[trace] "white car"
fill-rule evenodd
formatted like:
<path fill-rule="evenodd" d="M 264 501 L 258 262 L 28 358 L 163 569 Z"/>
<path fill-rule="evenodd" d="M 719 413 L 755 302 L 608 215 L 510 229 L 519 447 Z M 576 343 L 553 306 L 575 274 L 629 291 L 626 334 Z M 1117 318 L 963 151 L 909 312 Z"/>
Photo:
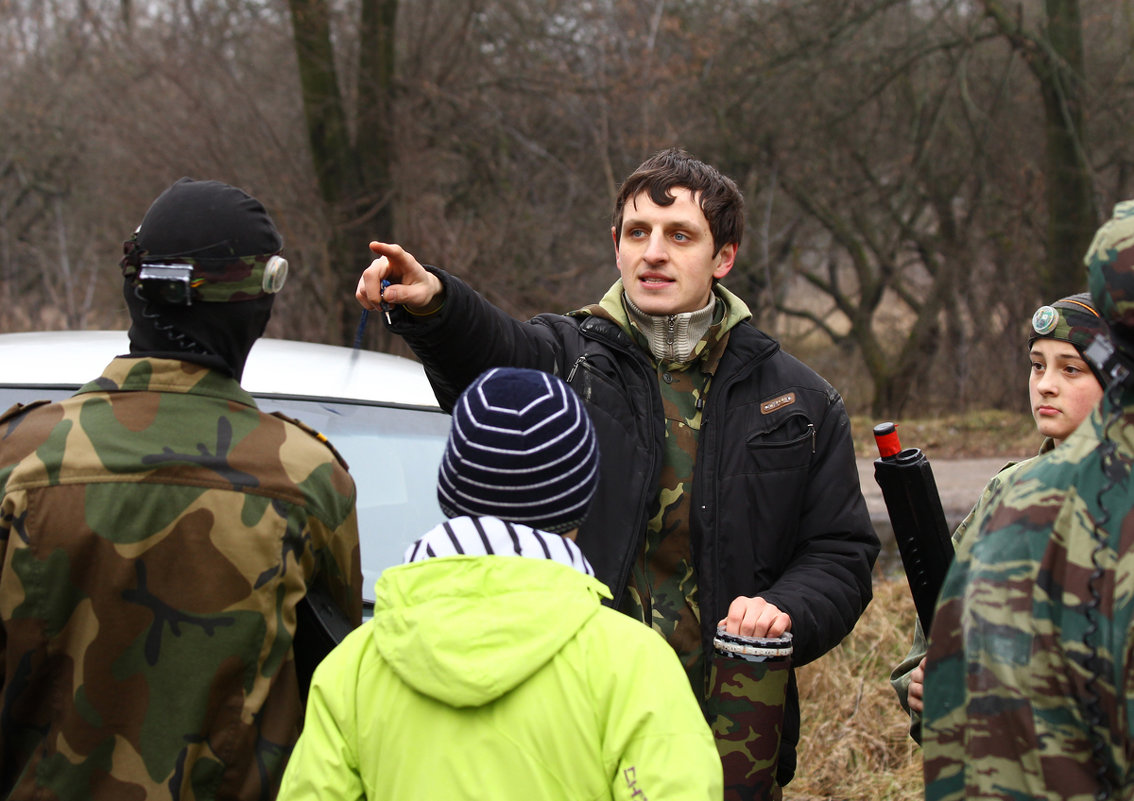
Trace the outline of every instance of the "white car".
<path fill-rule="evenodd" d="M 347 462 L 358 489 L 358 510 L 366 615 L 373 606 L 375 581 L 384 568 L 401 562 L 406 547 L 444 518 L 436 499 L 437 472 L 449 429 L 450 417 L 439 409 L 420 363 L 402 357 L 336 346 L 263 338 L 253 346 L 240 383 L 266 412 L 278 411 L 302 421 L 326 436 Z M 57 400 L 71 395 L 78 387 L 97 377 L 113 357 L 130 352 L 126 331 L 69 331 L 0 334 L 0 412 L 16 403 L 40 399 Z"/>

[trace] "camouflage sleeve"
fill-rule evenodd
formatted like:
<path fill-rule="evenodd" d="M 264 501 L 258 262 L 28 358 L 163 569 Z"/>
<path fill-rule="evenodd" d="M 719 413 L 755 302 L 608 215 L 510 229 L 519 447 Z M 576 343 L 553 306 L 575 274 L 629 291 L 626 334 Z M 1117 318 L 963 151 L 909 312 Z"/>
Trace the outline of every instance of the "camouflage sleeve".
<path fill-rule="evenodd" d="M 1103 764 L 1116 787 L 1130 775 L 1127 725 L 1123 721 L 1129 669 L 1126 665 L 1134 607 L 1128 591 L 1130 570 L 1119 559 L 1130 518 L 1126 482 L 1114 482 L 1108 495 L 1101 487 L 1106 480 L 1094 443 L 1085 437 L 1066 443 L 996 489 L 958 550 L 941 595 L 929 640 L 923 732 L 926 797 L 929 801 L 950 801 L 976 797 L 1056 799 L 1099 797 L 1096 767 Z M 1090 711 L 1092 694 L 1098 699 L 1094 716 Z"/>
<path fill-rule="evenodd" d="M 921 715 L 909 708 L 908 693 L 912 673 L 926 655 L 927 649 L 927 639 L 920 622 L 915 617 L 915 630 L 911 646 L 906 656 L 890 673 L 890 682 L 902 707 L 910 717 L 910 735 L 916 742 L 921 743 Z M 986 486 L 979 501 L 969 512 L 953 533 L 952 540 L 955 548 L 960 542 L 976 517 L 981 506 L 991 495 L 999 480 L 995 475 Z"/>
<path fill-rule="evenodd" d="M 333 530 L 320 520 L 311 520 L 312 541 L 324 543 L 323 547 L 316 548 L 317 570 L 317 581 L 323 585 L 339 608 L 345 612 L 353 627 L 360 625 L 362 617 L 362 575 L 357 516 L 352 495 L 350 514 Z"/>
<path fill-rule="evenodd" d="M 9 543 L 13 522 L 17 512 L 8 501 L 4 488 L 11 467 L 7 466 L 0 473 L 0 576 L 3 575 L 9 549 Z M 5 627 L 0 626 L 0 688 L 7 682 L 7 632 Z M 4 617 L 3 610 L 0 610 L 0 620 Z M 3 775 L 3 766 L 0 764 L 0 775 Z"/>
<path fill-rule="evenodd" d="M 359 672 L 362 658 L 370 641 L 368 631 L 359 628 L 349 636 L 316 670 L 306 708 L 303 732 L 295 746 L 281 781 L 278 801 L 324 801 L 328 799 L 361 799 L 366 797 L 366 790 L 361 774 L 357 746 L 358 737 L 354 678 Z"/>
<path fill-rule="evenodd" d="M 288 437 L 295 436 L 302 446 L 316 448 L 319 458 L 304 457 L 302 463 L 316 465 L 301 482 L 311 508 L 305 519 L 306 535 L 315 559 L 313 574 L 315 584 L 322 587 L 347 617 L 353 628 L 361 624 L 362 604 L 362 574 L 356 504 L 357 488 L 343 458 L 326 437 L 300 420 L 275 412 L 270 416 L 284 421 Z M 297 435 L 296 429 L 304 433 Z"/>
<path fill-rule="evenodd" d="M 13 529 L 18 527 L 26 515 L 26 508 L 22 508 L 7 492 L 8 479 L 18 463 L 34 451 L 35 438 L 9 438 L 8 434 L 12 432 L 26 412 L 47 405 L 49 401 L 38 401 L 28 404 L 16 404 L 0 415 L 0 441 L 5 445 L 0 450 L 0 576 L 6 571 L 9 552 L 9 542 Z M 6 672 L 8 639 L 6 627 L 0 625 L 0 688 L 8 679 Z M 61 417 L 59 413 L 40 411 L 40 419 L 48 418 L 47 425 L 53 426 Z M 6 618 L 11 610 L 0 608 L 0 619 Z M 0 775 L 4 767 L 0 765 Z M 20 498 L 26 497 L 21 493 Z"/>
<path fill-rule="evenodd" d="M 915 631 L 911 646 L 905 658 L 898 665 L 894 667 L 890 675 L 890 682 L 904 711 L 910 716 L 909 734 L 916 742 L 921 743 L 920 722 L 920 714 L 910 709 L 908 701 L 908 692 L 912 672 L 926 655 L 927 644 L 924 632 L 919 621 L 915 621 Z"/>

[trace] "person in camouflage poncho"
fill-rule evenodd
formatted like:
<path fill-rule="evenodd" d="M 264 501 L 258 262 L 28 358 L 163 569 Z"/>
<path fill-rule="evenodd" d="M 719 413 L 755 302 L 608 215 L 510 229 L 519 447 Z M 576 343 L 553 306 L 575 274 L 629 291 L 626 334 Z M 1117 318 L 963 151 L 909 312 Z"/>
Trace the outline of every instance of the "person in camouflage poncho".
<path fill-rule="evenodd" d="M 299 731 L 303 714 L 293 655 L 297 604 L 313 584 L 319 583 L 356 626 L 361 618 L 361 578 L 353 480 L 328 443 L 297 424 L 262 412 L 238 383 L 248 351 L 263 330 L 279 280 L 270 281 L 262 254 L 278 254 L 282 240 L 261 204 L 233 186 L 185 179 L 157 198 L 127 249 L 124 292 L 132 312 L 131 350 L 66 401 L 17 407 L 0 417 L 0 623 L 3 629 L 0 698 L 0 792 L 13 799 L 271 799 Z M 237 303 L 216 299 L 171 307 L 146 296 L 139 273 L 159 256 L 192 267 L 194 281 L 222 274 Z"/>
<path fill-rule="evenodd" d="M 1127 703 L 1134 694 L 1134 564 L 1130 557 L 1134 519 L 1134 497 L 1130 492 L 1134 459 L 1134 392 L 1128 375 L 1134 338 L 1134 202 L 1117 205 L 1114 218 L 1100 229 L 1087 256 L 1093 303 L 1111 326 L 1111 335 L 1085 352 L 1097 364 L 1108 387 L 1101 406 L 1059 447 L 1036 459 L 1003 484 L 978 510 L 971 531 L 959 547 L 941 594 L 929 640 L 922 728 L 927 800 L 988 798 L 1079 799 L 1130 798 L 1134 792 L 1134 722 Z"/>

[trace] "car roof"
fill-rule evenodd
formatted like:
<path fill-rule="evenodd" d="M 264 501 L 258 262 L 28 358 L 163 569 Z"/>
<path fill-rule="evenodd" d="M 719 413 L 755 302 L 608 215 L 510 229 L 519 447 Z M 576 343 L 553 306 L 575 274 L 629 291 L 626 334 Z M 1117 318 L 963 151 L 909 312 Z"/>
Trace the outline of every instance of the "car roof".
<path fill-rule="evenodd" d="M 252 394 L 291 397 L 314 397 L 353 400 L 437 409 L 438 404 L 420 363 L 404 357 L 358 349 L 292 340 L 262 338 L 253 346 L 240 384 Z M 0 365 L 5 366 L 0 378 L 0 385 L 32 385 L 44 387 L 77 387 L 98 376 L 112 358 L 130 352 L 127 331 L 95 331 L 61 331 L 0 334 Z"/>

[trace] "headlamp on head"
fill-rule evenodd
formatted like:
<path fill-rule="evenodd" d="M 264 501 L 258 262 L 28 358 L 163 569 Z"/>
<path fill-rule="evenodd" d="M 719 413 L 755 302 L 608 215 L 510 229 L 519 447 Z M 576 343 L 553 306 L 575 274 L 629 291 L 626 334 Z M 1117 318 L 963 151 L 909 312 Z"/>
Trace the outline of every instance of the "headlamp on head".
<path fill-rule="evenodd" d="M 170 305 L 192 305 L 192 291 L 190 284 L 193 270 L 190 264 L 145 264 L 138 270 L 136 284 L 142 297 L 150 301 Z"/>
<path fill-rule="evenodd" d="M 125 254 L 120 266 L 126 279 L 131 279 L 138 292 L 146 299 L 160 304 L 189 306 L 194 302 L 234 302 L 250 300 L 278 293 L 286 282 L 289 262 L 278 254 L 272 254 L 204 260 L 182 257 L 155 257 L 144 252 L 137 244 L 135 237 L 124 244 Z"/>

